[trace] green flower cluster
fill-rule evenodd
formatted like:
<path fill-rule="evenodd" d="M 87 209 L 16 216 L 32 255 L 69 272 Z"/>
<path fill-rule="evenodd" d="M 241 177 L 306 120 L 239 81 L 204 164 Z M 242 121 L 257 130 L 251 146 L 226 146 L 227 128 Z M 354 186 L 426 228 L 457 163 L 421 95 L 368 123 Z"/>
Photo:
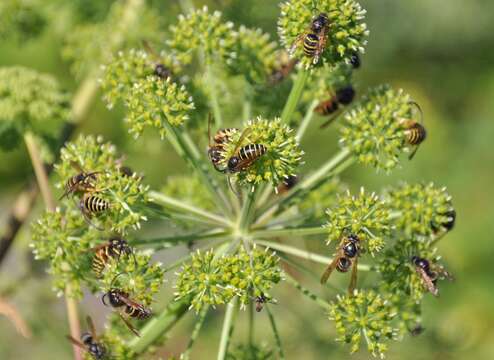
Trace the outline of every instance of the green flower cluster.
<path fill-rule="evenodd" d="M 339 197 L 337 206 L 327 210 L 329 220 L 326 225 L 328 232 L 328 244 L 333 241 L 340 241 L 342 236 L 355 235 L 361 240 L 361 247 L 364 251 L 368 251 L 373 255 L 383 249 L 385 243 L 384 237 L 390 234 L 391 227 L 389 210 L 388 206 L 376 193 L 366 194 L 363 188 L 357 196 L 352 196 L 349 191 L 343 196 Z"/>
<path fill-rule="evenodd" d="M 172 50 L 179 61 L 184 64 L 191 64 L 193 52 L 200 50 L 209 64 L 216 60 L 220 60 L 228 64 L 234 61 L 236 54 L 235 55 L 237 37 L 236 36 L 233 23 L 229 22 L 224 22 L 221 17 L 221 13 L 217 11 L 210 13 L 207 7 L 203 7 L 202 9 L 198 9 L 185 16 L 180 14 L 178 24 L 170 26 L 170 39 L 167 43 Z"/>
<path fill-rule="evenodd" d="M 325 217 L 327 209 L 333 207 L 339 200 L 338 195 L 348 190 L 347 187 L 339 179 L 335 178 L 326 182 L 315 190 L 308 192 L 306 196 L 297 204 L 298 210 L 307 221 L 318 221 Z"/>
<path fill-rule="evenodd" d="M 331 67 L 326 65 L 316 69 L 312 72 L 312 81 L 309 81 L 307 90 L 304 94 L 303 101 L 309 103 L 314 100 L 321 102 L 329 99 L 330 97 L 335 95 L 336 91 L 352 84 L 353 67 L 349 64 L 344 63 L 340 63 Z"/>
<path fill-rule="evenodd" d="M 161 138 L 165 137 L 168 126 L 181 126 L 189 117 L 188 112 L 194 109 L 194 104 L 190 96 L 183 85 L 179 85 L 168 78 L 164 80 L 156 76 L 149 76 L 147 78 L 137 81 L 132 88 L 126 103 L 128 111 L 125 121 L 129 124 L 129 132 L 136 138 L 140 136 L 146 126 L 158 128 Z"/>
<path fill-rule="evenodd" d="M 147 221 L 147 217 L 140 212 L 148 201 L 147 196 L 148 187 L 142 184 L 142 179 L 135 174 L 129 175 L 120 170 L 121 163 L 116 157 L 116 151 L 113 145 L 109 143 L 104 143 L 101 137 L 95 138 L 91 136 L 86 137 L 82 136 L 74 142 L 67 144 L 61 152 L 61 163 L 54 166 L 61 180 L 57 187 L 63 187 L 69 179 L 82 171 L 87 173 L 98 172 L 91 182 L 92 186 L 91 194 L 109 203 L 109 209 L 97 214 L 88 214 L 91 218 L 91 223 L 99 228 L 123 234 L 130 228 L 139 229 L 141 221 Z M 66 199 L 63 203 L 69 208 L 81 206 L 70 199 Z M 83 199 L 84 193 L 79 198 Z"/>
<path fill-rule="evenodd" d="M 234 62 L 230 63 L 229 70 L 233 75 L 239 74 L 244 75 L 248 82 L 255 84 L 265 84 L 276 66 L 277 60 L 276 47 L 276 43 L 270 41 L 269 35 L 265 33 L 260 29 L 250 29 L 242 25 L 236 33 L 237 40 L 235 44 L 236 48 L 235 50 L 236 57 Z"/>
<path fill-rule="evenodd" d="M 39 136 L 53 136 L 63 122 L 68 120 L 70 115 L 70 109 L 69 96 L 63 92 L 55 78 L 47 74 L 42 74 L 27 68 L 15 66 L 0 68 L 0 149 L 9 150 L 16 146 L 25 131 L 31 131 Z"/>
<path fill-rule="evenodd" d="M 199 312 L 204 305 L 217 305 L 229 303 L 235 296 L 239 296 L 242 306 L 251 303 L 253 298 L 262 294 L 269 298 L 268 291 L 281 280 L 281 270 L 278 265 L 278 258 L 268 250 L 263 251 L 253 247 L 250 255 L 242 248 L 235 254 L 216 257 L 212 250 L 202 253 L 198 251 L 192 257 L 191 263 L 183 266 L 182 270 L 178 275 L 176 286 L 176 299 L 192 298 L 190 307 Z"/>
<path fill-rule="evenodd" d="M 370 353 L 374 356 L 379 356 L 384 359 L 384 354 L 388 348 L 384 341 L 396 338 L 397 330 L 394 326 L 395 313 L 393 313 L 391 304 L 387 299 L 383 299 L 380 295 L 373 291 L 355 291 L 353 295 L 343 296 L 338 296 L 337 301 L 330 303 L 329 318 L 335 322 L 336 330 L 338 335 L 337 340 L 351 345 L 351 353 L 357 352 L 360 347 L 360 344 L 363 338 Z"/>
<path fill-rule="evenodd" d="M 267 150 L 265 154 L 261 156 L 250 166 L 234 175 L 239 183 L 244 185 L 249 184 L 259 184 L 265 181 L 270 183 L 275 187 L 284 181 L 282 180 L 295 175 L 299 165 L 301 165 L 303 152 L 300 148 L 291 128 L 281 122 L 279 118 L 272 120 L 265 119 L 258 117 L 257 119 L 248 121 L 243 132 L 237 132 L 232 136 L 230 141 L 224 146 L 222 166 L 227 167 L 228 161 L 231 157 L 238 153 L 239 149 L 249 144 L 255 144 L 264 145 Z M 240 144 L 239 142 L 241 136 L 244 136 Z"/>
<path fill-rule="evenodd" d="M 120 51 L 104 68 L 104 73 L 102 79 L 100 79 L 101 87 L 105 94 L 104 99 L 110 109 L 119 101 L 127 101 L 134 85 L 138 80 L 144 80 L 149 76 L 155 74 L 155 67 L 159 64 L 163 66 L 173 74 L 178 73 L 180 68 L 178 63 L 170 54 L 161 53 L 158 57 L 141 50 L 132 49 L 128 51 Z"/>
<path fill-rule="evenodd" d="M 345 115 L 345 123 L 341 128 L 341 137 L 340 141 L 343 147 L 351 151 L 360 163 L 373 166 L 379 170 L 390 171 L 398 165 L 400 153 L 409 151 L 406 141 L 405 129 L 402 124 L 402 120 L 412 119 L 414 106 L 409 95 L 400 90 L 396 91 L 389 86 L 384 85 L 370 90 L 362 99 L 358 105 Z"/>
<path fill-rule="evenodd" d="M 418 239 L 426 240 L 441 230 L 447 230 L 448 226 L 454 225 L 456 215 L 452 203 L 452 199 L 444 187 L 440 188 L 431 183 L 408 184 L 404 183 L 386 191 L 385 196 L 394 215 L 396 227 L 397 230 L 402 232 L 407 237 L 411 237 Z"/>
<path fill-rule="evenodd" d="M 291 0 L 281 4 L 281 15 L 278 21 L 278 30 L 281 41 L 285 48 L 290 51 L 295 47 L 294 56 L 299 59 L 304 67 L 308 68 L 314 65 L 327 64 L 331 66 L 341 62 L 348 62 L 351 56 L 357 52 L 363 52 L 367 42 L 368 30 L 364 22 L 365 12 L 355 0 Z M 329 20 L 326 44 L 320 58 L 318 64 L 313 64 L 313 59 L 303 55 L 303 35 L 309 32 L 314 18 L 323 12 L 328 16 Z"/>
<path fill-rule="evenodd" d="M 35 2 L 27 0 L 3 0 L 0 4 L 0 39 L 11 38 L 21 42 L 28 40 L 37 36 L 43 31 L 46 25 L 46 20 L 45 16 L 40 10 L 40 6 Z"/>

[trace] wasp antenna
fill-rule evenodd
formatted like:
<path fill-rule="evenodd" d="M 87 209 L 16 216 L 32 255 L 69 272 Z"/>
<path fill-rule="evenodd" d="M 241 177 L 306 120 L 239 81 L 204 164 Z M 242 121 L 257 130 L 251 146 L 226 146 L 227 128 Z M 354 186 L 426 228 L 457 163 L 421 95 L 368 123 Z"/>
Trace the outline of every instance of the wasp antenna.
<path fill-rule="evenodd" d="M 106 294 L 103 294 L 102 299 L 101 297 L 102 302 L 105 306 L 109 306 L 108 305 L 105 299 L 108 295 L 108 293 L 104 293 Z"/>

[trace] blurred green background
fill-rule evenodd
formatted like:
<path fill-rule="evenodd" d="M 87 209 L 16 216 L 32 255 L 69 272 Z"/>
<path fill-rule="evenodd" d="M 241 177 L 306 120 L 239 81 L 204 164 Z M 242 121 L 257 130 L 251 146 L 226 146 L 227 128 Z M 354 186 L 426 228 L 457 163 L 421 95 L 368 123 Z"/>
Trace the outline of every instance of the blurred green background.
<path fill-rule="evenodd" d="M 421 106 L 424 111 L 428 137 L 413 160 L 389 175 L 377 174 L 372 169 L 355 166 L 342 176 L 354 189 L 362 186 L 377 191 L 400 180 L 415 181 L 433 181 L 448 188 L 458 214 L 456 229 L 438 245 L 444 261 L 457 280 L 453 283 L 441 283 L 441 298 L 426 297 L 423 314 L 425 331 L 420 337 L 407 337 L 401 342 L 393 342 L 388 355 L 389 359 L 494 359 L 494 284 L 492 273 L 494 218 L 494 153 L 493 149 L 494 123 L 494 2 L 489 0 L 421 0 L 407 1 L 385 0 L 360 0 L 366 10 L 370 36 L 366 54 L 362 57 L 363 65 L 356 75 L 357 92 L 384 82 L 406 89 Z M 0 274 L 0 295 L 15 305 L 28 322 L 34 335 L 28 340 L 21 338 L 4 317 L 0 317 L 0 359 L 69 359 L 72 352 L 64 336 L 68 332 L 64 304 L 50 289 L 50 279 L 38 267 L 43 264 L 32 264 L 28 254 L 29 228 L 25 226 L 3 265 Z M 349 359 L 348 350 L 334 343 L 334 328 L 318 308 L 283 284 L 275 296 L 283 301 L 283 306 L 274 307 L 288 359 Z M 155 186 L 161 185 L 168 175 L 180 173 L 185 165 L 156 135 L 136 143 L 125 135 L 121 111 L 108 112 L 99 99 L 92 108 L 88 119 L 78 131 L 103 135 L 118 145 L 121 151 L 128 154 L 128 163 L 146 175 L 146 181 Z M 53 74 L 67 89 L 74 90 L 78 84 L 60 55 L 63 39 L 75 20 L 68 16 L 65 8 L 60 6 L 60 16 L 36 40 L 21 42 L 4 39 L 0 41 L 0 66 L 19 64 Z M 195 6 L 206 4 L 211 8 L 223 11 L 226 18 L 236 23 L 259 27 L 276 37 L 277 2 L 260 0 L 230 0 L 196 1 Z M 11 153 L 0 153 L 0 223 L 2 230 L 9 206 L 32 172 L 26 151 L 21 148 Z M 310 168 L 323 161 L 328 153 L 320 151 L 331 141 L 336 149 L 337 140 L 334 129 L 322 132 L 314 125 L 302 145 Z M 221 324 L 221 308 L 207 322 L 191 358 L 215 359 Z M 178 354 L 186 345 L 194 316 L 189 314 L 173 332 L 161 355 Z M 109 1 L 66 1 L 57 2 L 77 4 L 81 16 L 103 16 Z M 162 9 L 166 23 L 173 23 L 180 10 L 176 1 L 150 1 Z M 263 312 L 257 323 L 256 336 L 259 341 L 273 341 L 266 316 Z M 106 313 L 97 299 L 87 296 L 80 312 L 96 314 Z M 371 355 L 364 351 L 353 355 L 353 359 L 367 359 Z M 234 343 L 246 338 L 239 330 Z M 42 207 L 39 203 L 31 221 Z"/>

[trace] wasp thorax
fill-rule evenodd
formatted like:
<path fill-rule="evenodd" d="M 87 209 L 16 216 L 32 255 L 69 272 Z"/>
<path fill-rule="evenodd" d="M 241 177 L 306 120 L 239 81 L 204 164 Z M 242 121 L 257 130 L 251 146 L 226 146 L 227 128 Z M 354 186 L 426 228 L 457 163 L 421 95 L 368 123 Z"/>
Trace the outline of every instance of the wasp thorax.
<path fill-rule="evenodd" d="M 349 86 L 344 87 L 336 91 L 336 97 L 338 102 L 344 105 L 346 105 L 350 104 L 353 100 L 355 96 L 355 91 L 353 87 L 354 86 L 349 85 Z"/>
<path fill-rule="evenodd" d="M 240 159 L 236 156 L 234 156 L 230 158 L 228 162 L 228 168 L 230 171 L 234 171 L 238 165 L 240 161 Z"/>
<path fill-rule="evenodd" d="M 421 258 L 417 256 L 413 256 L 412 259 L 412 263 L 413 261 L 414 265 L 422 269 L 427 273 L 428 273 L 430 269 L 430 265 L 429 261 L 423 258 Z"/>
<path fill-rule="evenodd" d="M 320 32 L 328 25 L 329 21 L 327 14 L 323 13 L 320 13 L 313 21 L 311 29 L 312 30 L 315 32 Z"/>

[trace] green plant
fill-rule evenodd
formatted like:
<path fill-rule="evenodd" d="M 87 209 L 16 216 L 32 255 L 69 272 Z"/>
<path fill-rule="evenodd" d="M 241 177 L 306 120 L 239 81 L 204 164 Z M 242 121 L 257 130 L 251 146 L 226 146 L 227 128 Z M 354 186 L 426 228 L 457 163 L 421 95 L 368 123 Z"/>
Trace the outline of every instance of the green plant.
<path fill-rule="evenodd" d="M 403 156 L 412 150 L 406 139 L 404 120 L 413 120 L 416 112 L 411 96 L 386 84 L 370 90 L 338 116 L 341 150 L 321 165 L 307 164 L 311 170 L 301 173 L 305 155 L 299 143 L 313 122 L 315 107 L 332 88 L 352 83 L 351 57 L 363 53 L 368 33 L 364 20 L 365 12 L 355 0 L 333 0 L 289 1 L 282 4 L 278 25 L 282 45 L 299 61 L 290 93 L 278 118 L 258 112 L 270 101 L 258 101 L 277 67 L 278 45 L 260 31 L 224 21 L 220 13 L 204 8 L 190 11 L 169 28 L 166 46 L 155 53 L 138 41 L 138 36 L 122 29 L 118 47 L 104 36 L 91 43 L 86 40 L 117 25 L 122 14 L 130 15 L 128 6 L 138 4 L 149 24 L 150 41 L 159 35 L 152 30 L 158 15 L 140 0 L 112 5 L 107 21 L 83 25 L 86 30 L 70 35 L 64 52 L 77 74 L 91 73 L 98 62 L 105 62 L 99 75 L 104 100 L 110 109 L 120 104 L 126 112 L 125 123 L 137 143 L 146 128 L 168 142 L 190 168 L 183 177 L 168 180 L 161 191 L 151 190 L 141 175 L 125 169 L 115 147 L 98 136 L 83 136 L 66 144 L 55 167 L 58 189 L 79 172 L 97 172 L 87 180 L 89 185 L 59 201 L 56 209 L 48 205 L 47 213 L 32 225 L 32 245 L 37 258 L 48 260 L 55 290 L 71 298 L 80 299 L 84 287 L 93 293 L 106 293 L 116 287 L 147 308 L 151 305 L 170 270 L 179 268 L 174 284 L 174 297 L 147 322 L 133 322 L 143 336 L 133 337 L 114 313 L 102 339 L 113 356 L 124 359 L 137 358 L 162 341 L 176 322 L 192 309 L 198 317 L 189 342 L 181 357 L 188 358 L 207 315 L 216 308 L 226 306 L 217 359 L 255 358 L 284 358 L 282 342 L 270 304 L 275 302 L 283 307 L 283 298 L 276 298 L 276 288 L 284 281 L 314 301 L 335 325 L 338 341 L 349 343 L 353 353 L 364 343 L 371 355 L 383 357 L 389 343 L 419 324 L 422 298 L 428 292 L 412 259 L 413 255 L 426 259 L 434 266 L 438 264 L 436 242 L 451 230 L 455 215 L 449 194 L 431 184 L 402 184 L 378 194 L 362 190 L 353 196 L 339 180 L 345 170 L 357 162 L 388 173 L 398 166 Z M 3 144 L 9 145 L 27 129 L 41 139 L 46 126 L 37 126 L 42 120 L 67 120 L 66 98 L 50 80 L 26 70 L 4 69 L 0 74 L 7 80 L 0 93 Z M 290 237 L 314 236 L 338 255 L 340 239 L 351 234 L 360 239 L 357 272 L 375 272 L 376 283 L 346 294 L 343 290 L 329 300 L 306 289 L 282 264 L 294 271 L 294 259 L 314 261 L 321 271 L 333 258 L 291 245 Z M 229 160 L 248 144 L 262 145 L 262 155 L 246 168 L 219 174 L 197 144 L 213 146 L 205 137 L 209 111 L 214 115 L 213 132 L 226 122 L 238 127 L 218 149 L 218 169 L 229 169 Z M 256 344 L 251 334 L 248 344 L 230 345 L 240 308 L 250 310 L 249 333 L 253 333 L 254 308 L 263 305 L 275 338 L 270 349 Z M 306 31 L 317 12 L 326 12 L 329 18 L 328 41 L 317 64 L 304 54 L 297 38 Z M 106 243 L 111 236 L 124 237 L 135 250 L 120 256 L 109 257 L 100 276 L 91 269 L 96 247 Z M 142 235 L 141 224 L 164 218 L 181 226 L 179 233 L 148 239 Z M 154 262 L 150 254 L 183 244 L 197 248 L 173 265 Z M 101 212 L 88 211 L 87 200 L 91 195 L 107 205 Z M 225 116 L 228 100 L 236 111 L 241 106 L 243 118 Z M 229 94 L 240 85 L 246 92 L 240 101 Z M 35 89 L 25 101 L 18 86 Z M 296 176 L 299 181 L 286 190 L 286 183 Z M 205 94 L 206 100 L 201 99 L 195 107 L 195 94 Z M 36 171 L 42 188 L 46 174 Z M 157 66 L 167 69 L 167 76 L 161 76 Z M 306 111 L 300 120 L 296 110 Z M 26 142 L 34 150 L 28 135 Z"/>

